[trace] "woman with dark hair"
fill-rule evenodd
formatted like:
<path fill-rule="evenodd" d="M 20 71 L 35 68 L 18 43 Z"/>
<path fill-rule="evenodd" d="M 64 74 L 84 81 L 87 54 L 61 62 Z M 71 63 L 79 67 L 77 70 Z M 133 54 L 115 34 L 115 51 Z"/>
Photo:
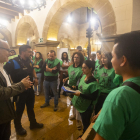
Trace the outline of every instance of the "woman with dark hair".
<path fill-rule="evenodd" d="M 36 85 L 35 87 L 34 85 L 34 90 L 36 95 L 38 96 L 40 94 L 41 88 L 41 79 L 42 73 L 41 69 L 43 64 L 42 54 L 40 52 L 36 52 L 35 59 L 33 62 L 34 64 L 34 68 L 38 78 L 38 90 Z"/>
<path fill-rule="evenodd" d="M 95 61 L 96 57 L 96 54 L 94 53 L 92 53 L 90 57 L 91 62 L 92 61 Z"/>
<path fill-rule="evenodd" d="M 61 56 L 62 61 L 64 62 L 64 61 L 68 62 L 69 61 L 68 58 L 68 53 L 67 52 L 63 52 Z"/>
<path fill-rule="evenodd" d="M 64 84 L 69 78 L 69 85 L 71 86 L 75 86 L 76 87 L 77 82 L 81 76 L 82 74 L 82 65 L 84 61 L 84 55 L 83 57 L 82 53 L 78 52 L 74 52 L 76 53 L 73 53 L 72 60 L 73 65 L 71 65 L 68 69 L 68 75 L 70 76 L 64 79 L 63 80 Z"/>
<path fill-rule="evenodd" d="M 76 89 L 77 88 L 78 88 L 79 81 L 82 76 L 82 65 L 84 61 L 84 55 L 83 57 L 82 53 L 78 52 L 74 52 L 76 53 L 73 53 L 72 60 L 73 65 L 69 66 L 68 71 L 68 76 L 70 77 L 68 77 L 64 79 L 63 78 L 63 83 L 65 83 L 68 79 L 69 81 L 69 86 L 70 86 Z M 70 118 L 71 120 L 76 118 L 77 122 L 77 128 L 80 129 L 82 128 L 82 125 L 80 121 L 81 121 L 80 113 L 73 107 L 73 116 L 70 116 Z"/>
<path fill-rule="evenodd" d="M 82 68 L 83 74 L 84 74 L 80 81 L 79 85 L 78 86 L 78 90 L 81 92 L 78 92 L 74 93 L 74 98 L 73 96 L 72 102 L 73 106 L 79 111 L 82 119 L 83 125 L 84 126 L 83 133 L 84 133 L 90 124 L 90 120 L 94 107 L 95 104 L 99 93 L 99 85 L 95 78 L 94 79 L 93 75 L 92 75 L 95 68 L 95 61 L 87 60 L 83 63 Z M 79 137 L 81 137 L 80 135 Z"/>
<path fill-rule="evenodd" d="M 111 60 L 112 58 L 112 54 L 109 52 L 102 54 L 102 60 L 101 58 L 102 64 L 99 68 L 97 72 L 96 70 L 94 73 L 94 77 L 98 80 L 100 88 L 101 93 L 100 94 L 98 101 L 95 107 L 95 114 L 99 114 L 98 113 L 102 107 L 102 106 L 104 102 L 104 101 L 109 93 L 115 88 L 118 86 L 114 83 L 113 82 L 113 81 L 115 77 L 115 72 L 113 67 L 112 66 Z"/>
<path fill-rule="evenodd" d="M 101 60 L 102 57 L 101 52 L 99 49 L 96 53 L 97 59 L 95 62 L 95 69 L 96 69 L 100 66 L 101 66 L 102 63 Z"/>
<path fill-rule="evenodd" d="M 60 97 L 61 88 L 63 84 L 63 79 L 67 77 L 68 77 L 68 68 L 70 64 L 69 60 L 68 59 L 68 53 L 67 52 L 63 52 L 61 57 L 62 61 L 63 62 L 61 67 L 60 68 L 60 80 L 59 91 L 58 95 L 59 93 L 59 99 Z M 66 95 L 64 91 L 63 93 L 65 95 Z"/>

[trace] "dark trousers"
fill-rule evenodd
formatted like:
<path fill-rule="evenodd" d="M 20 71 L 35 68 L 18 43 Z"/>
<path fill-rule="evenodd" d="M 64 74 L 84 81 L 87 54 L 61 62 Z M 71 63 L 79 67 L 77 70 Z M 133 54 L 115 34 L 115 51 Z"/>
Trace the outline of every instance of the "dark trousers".
<path fill-rule="evenodd" d="M 84 125 L 83 134 L 89 126 L 90 124 L 90 120 L 93 110 L 90 106 L 85 112 L 81 113 L 80 114 L 82 119 L 83 127 Z"/>
<path fill-rule="evenodd" d="M 22 115 L 26 104 L 27 110 L 27 112 L 30 123 L 30 125 L 36 123 L 35 115 L 34 110 L 34 105 L 35 97 L 33 88 L 32 88 L 30 89 L 29 89 L 19 95 L 19 98 L 17 102 L 16 103 L 16 112 L 17 116 L 14 121 L 15 127 L 17 130 L 21 128 L 22 127 L 21 122 Z"/>
<path fill-rule="evenodd" d="M 96 105 L 95 106 L 95 114 L 96 116 L 101 109 L 106 98 L 108 94 L 106 93 L 101 93 L 99 97 Z"/>
<path fill-rule="evenodd" d="M 58 104 L 58 99 L 57 86 L 57 81 L 53 81 L 51 82 L 44 80 L 43 84 L 45 96 L 45 103 L 48 103 L 48 105 L 50 100 L 49 95 L 49 91 L 50 93 L 49 89 L 50 87 L 54 95 L 54 103 L 56 107 Z"/>
<path fill-rule="evenodd" d="M 11 130 L 11 121 L 9 121 L 9 122 L 1 124 L 0 125 L 0 140 L 10 140 Z"/>
<path fill-rule="evenodd" d="M 61 89 L 63 85 L 63 79 L 67 78 L 68 76 L 66 72 L 63 74 L 63 72 L 60 73 L 60 79 L 59 90 L 58 94 L 60 99 L 60 95 Z M 65 95 L 67 94 L 65 93 L 64 93 Z"/>

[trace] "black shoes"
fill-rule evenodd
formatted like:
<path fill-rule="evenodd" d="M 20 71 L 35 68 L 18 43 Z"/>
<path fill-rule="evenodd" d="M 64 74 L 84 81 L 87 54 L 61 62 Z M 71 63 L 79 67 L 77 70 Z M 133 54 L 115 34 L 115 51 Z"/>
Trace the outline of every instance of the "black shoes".
<path fill-rule="evenodd" d="M 34 123 L 36 124 L 31 124 L 30 127 L 31 131 L 33 129 L 39 128 L 43 128 L 44 125 L 41 123 Z"/>
<path fill-rule="evenodd" d="M 58 110 L 58 106 L 56 105 L 55 104 L 54 111 L 57 111 Z"/>
<path fill-rule="evenodd" d="M 44 125 L 41 123 L 33 123 L 35 124 L 31 124 L 30 127 L 31 131 L 33 129 L 39 128 L 43 128 Z M 26 135 L 27 133 L 27 132 L 22 126 L 20 129 L 16 129 L 16 133 L 19 135 Z"/>
<path fill-rule="evenodd" d="M 46 103 L 45 103 L 41 106 L 40 107 L 40 108 L 44 108 L 48 106 L 50 106 L 50 104 Z M 54 111 L 57 111 L 58 110 L 58 106 L 56 105 L 55 104 Z"/>
<path fill-rule="evenodd" d="M 45 103 L 41 106 L 40 107 L 40 108 L 44 108 L 45 107 L 50 106 L 50 104 L 46 103 Z"/>
<path fill-rule="evenodd" d="M 27 133 L 27 132 L 22 126 L 20 129 L 16 129 L 16 133 L 19 135 L 26 135 Z"/>

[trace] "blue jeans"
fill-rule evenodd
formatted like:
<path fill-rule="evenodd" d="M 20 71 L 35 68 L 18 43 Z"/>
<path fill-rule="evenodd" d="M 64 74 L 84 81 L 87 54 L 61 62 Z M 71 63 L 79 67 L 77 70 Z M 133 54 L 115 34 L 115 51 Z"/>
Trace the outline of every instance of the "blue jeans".
<path fill-rule="evenodd" d="M 57 107 L 58 103 L 58 99 L 57 86 L 57 81 L 53 81 L 51 82 L 44 80 L 43 84 L 44 88 L 45 98 L 45 103 L 48 103 L 49 105 L 49 99 L 50 101 L 49 95 L 49 91 L 50 93 L 49 89 L 51 88 L 54 95 L 54 103 Z"/>
<path fill-rule="evenodd" d="M 41 78 L 42 74 L 40 73 L 35 74 L 37 75 L 38 79 L 38 92 L 42 91 L 41 90 Z M 37 92 L 37 86 L 34 86 L 34 91 Z"/>

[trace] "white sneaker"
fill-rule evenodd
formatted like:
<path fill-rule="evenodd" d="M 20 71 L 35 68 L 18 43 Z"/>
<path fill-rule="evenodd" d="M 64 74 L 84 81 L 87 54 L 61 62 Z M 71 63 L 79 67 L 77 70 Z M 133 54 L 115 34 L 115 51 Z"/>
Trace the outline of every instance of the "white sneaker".
<path fill-rule="evenodd" d="M 39 92 L 37 92 L 36 95 L 39 96 Z"/>
<path fill-rule="evenodd" d="M 72 120 L 76 119 L 76 117 L 72 115 L 72 116 L 69 117 L 70 120 Z"/>

